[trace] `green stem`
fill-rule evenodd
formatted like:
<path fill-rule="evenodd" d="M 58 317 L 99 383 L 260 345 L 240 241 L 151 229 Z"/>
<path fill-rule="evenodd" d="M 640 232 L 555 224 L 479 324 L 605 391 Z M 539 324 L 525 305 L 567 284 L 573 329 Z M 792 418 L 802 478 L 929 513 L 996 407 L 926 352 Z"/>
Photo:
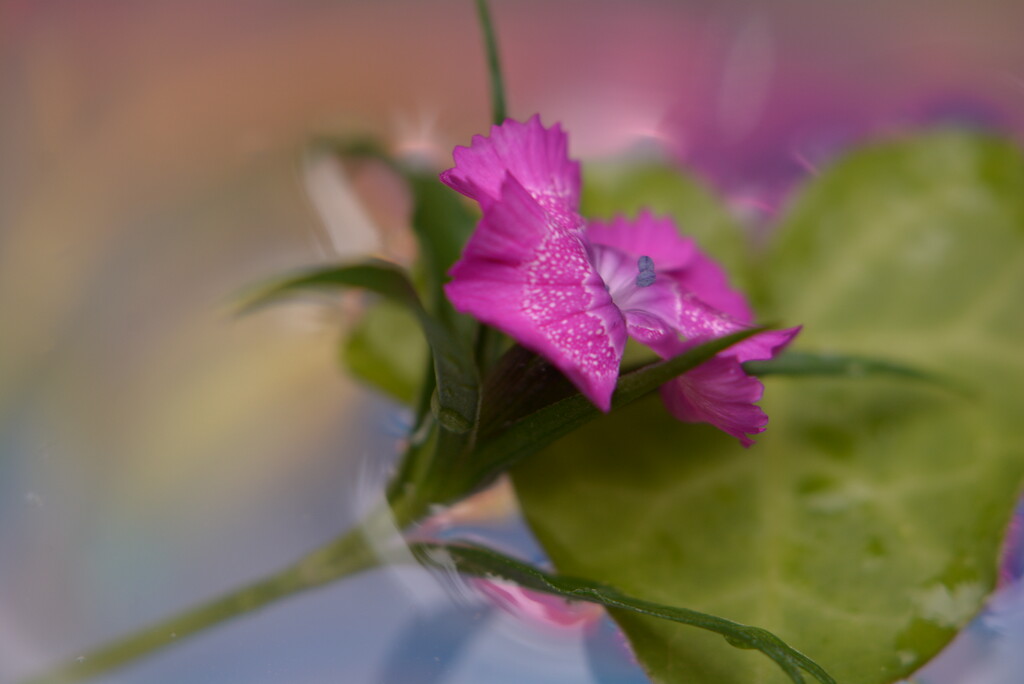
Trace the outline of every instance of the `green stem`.
<path fill-rule="evenodd" d="M 503 78 L 501 70 L 496 37 L 493 27 L 489 10 L 486 0 L 476 0 L 479 21 L 483 32 L 489 73 L 492 109 L 492 118 L 495 125 L 501 125 L 506 120 L 506 103 Z"/>
<path fill-rule="evenodd" d="M 400 503 L 393 512 L 386 506 L 376 509 L 360 525 L 280 571 L 213 600 L 180 613 L 62 664 L 25 684 L 69 684 L 112 670 L 230 619 L 253 612 L 270 603 L 360 572 L 386 562 L 388 549 L 380 546 L 397 540 L 387 538 L 386 531 L 401 529 L 409 523 L 409 514 Z"/>
<path fill-rule="evenodd" d="M 485 378 L 504 351 L 504 342 L 503 337 L 499 331 L 486 325 L 480 324 L 475 341 L 474 351 L 477 367 L 481 369 L 481 376 Z"/>
<path fill-rule="evenodd" d="M 484 40 L 488 71 L 491 101 L 492 121 L 495 125 L 502 125 L 507 117 L 507 109 L 504 82 L 496 36 L 487 0 L 476 0 L 478 19 Z M 478 366 L 484 374 L 500 354 L 502 344 L 500 335 L 487 326 L 481 325 L 477 335 L 475 353 Z"/>

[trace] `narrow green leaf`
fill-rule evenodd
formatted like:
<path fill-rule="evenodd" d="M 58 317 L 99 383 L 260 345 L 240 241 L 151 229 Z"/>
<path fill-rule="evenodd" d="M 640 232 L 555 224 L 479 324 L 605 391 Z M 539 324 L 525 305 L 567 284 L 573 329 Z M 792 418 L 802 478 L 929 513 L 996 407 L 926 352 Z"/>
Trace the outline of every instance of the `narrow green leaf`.
<path fill-rule="evenodd" d="M 423 308 L 405 274 L 394 264 L 380 260 L 372 259 L 364 262 L 343 266 L 319 267 L 260 286 L 251 293 L 244 295 L 240 313 L 244 314 L 282 298 L 304 291 L 319 290 L 326 291 L 351 287 L 369 290 L 405 306 L 419 318 Z"/>
<path fill-rule="evenodd" d="M 873 376 L 889 376 L 920 381 L 963 391 L 962 387 L 950 378 L 907 363 L 872 357 L 831 353 L 821 353 L 797 351 L 788 351 L 771 360 L 746 362 L 743 366 L 748 373 L 759 376 L 781 375 L 786 376 L 832 376 L 852 378 L 863 378 Z"/>
<path fill-rule="evenodd" d="M 835 684 L 835 680 L 819 665 L 766 630 L 738 623 L 719 617 L 683 608 L 669 606 L 629 596 L 612 587 L 588 580 L 549 573 L 488 548 L 476 545 L 421 543 L 410 547 L 420 562 L 448 571 L 454 566 L 459 572 L 489 579 L 500 579 L 530 589 L 558 596 L 568 600 L 589 602 L 620 610 L 679 623 L 721 634 L 728 643 L 739 648 L 758 650 L 771 659 L 798 684 L 804 681 L 800 671 L 805 670 L 823 684 Z"/>
<path fill-rule="evenodd" d="M 501 125 L 506 120 L 506 102 L 504 84 L 500 63 L 497 41 L 488 5 L 486 0 L 476 0 L 478 18 L 484 38 L 488 69 L 492 109 L 492 119 L 495 125 Z"/>
<path fill-rule="evenodd" d="M 418 396 L 416 398 L 414 409 L 413 434 L 421 429 L 428 420 L 432 419 L 431 410 L 432 398 L 436 390 L 436 377 L 433 362 L 425 363 L 422 375 L 423 379 Z"/>
<path fill-rule="evenodd" d="M 482 426 L 480 441 L 476 448 L 474 457 L 482 473 L 480 480 L 486 482 L 489 476 L 501 472 L 520 459 L 545 447 L 602 414 L 586 397 L 577 392 L 572 395 L 541 407 L 510 424 Z M 724 349 L 763 330 L 763 328 L 752 328 L 721 337 L 693 348 L 675 357 L 620 376 L 612 401 L 612 410 L 626 405 L 655 390 L 663 384 L 708 360 Z"/>
<path fill-rule="evenodd" d="M 428 313 L 423 307 L 413 287 L 402 270 L 388 262 L 372 260 L 361 264 L 320 268 L 276 282 L 249 298 L 243 310 L 251 309 L 290 294 L 303 291 L 358 287 L 374 292 L 406 307 L 417 319 L 432 350 L 437 386 L 437 415 L 442 424 L 454 432 L 465 432 L 471 429 L 477 419 L 478 383 L 471 353 L 458 338 L 454 337 L 446 326 Z"/>
<path fill-rule="evenodd" d="M 620 377 L 612 402 L 613 408 L 627 404 L 645 395 L 672 379 L 710 359 L 718 353 L 739 342 L 764 331 L 765 327 L 752 327 L 710 341 L 693 348 L 671 359 L 648 366 L 626 374 Z"/>

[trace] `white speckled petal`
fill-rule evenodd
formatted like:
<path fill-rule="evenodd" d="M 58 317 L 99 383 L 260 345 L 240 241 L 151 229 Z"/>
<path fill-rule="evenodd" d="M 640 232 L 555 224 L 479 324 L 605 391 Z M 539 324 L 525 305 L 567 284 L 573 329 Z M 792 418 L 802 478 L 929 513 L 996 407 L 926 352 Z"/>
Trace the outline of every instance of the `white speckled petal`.
<path fill-rule="evenodd" d="M 685 289 L 676 280 L 660 279 L 653 286 L 632 292 L 628 301 L 628 309 L 641 310 L 665 321 L 688 341 L 700 341 L 722 336 L 749 327 L 748 323 L 736 319 L 714 308 Z M 799 331 L 799 327 L 765 331 L 734 345 L 720 354 L 734 357 L 741 362 L 770 359 L 791 341 Z M 662 356 L 668 357 L 678 353 L 675 339 L 642 340 Z"/>
<path fill-rule="evenodd" d="M 551 216 L 510 173 L 502 186 L 500 200 L 485 205 L 483 218 L 467 245 L 462 257 L 451 270 L 452 280 L 445 289 L 455 308 L 499 329 L 553 363 L 599 408 L 609 410 L 626 338 L 625 322 L 590 260 L 579 230 L 565 229 L 564 218 Z M 575 225 L 582 225 L 582 220 L 573 213 Z"/>

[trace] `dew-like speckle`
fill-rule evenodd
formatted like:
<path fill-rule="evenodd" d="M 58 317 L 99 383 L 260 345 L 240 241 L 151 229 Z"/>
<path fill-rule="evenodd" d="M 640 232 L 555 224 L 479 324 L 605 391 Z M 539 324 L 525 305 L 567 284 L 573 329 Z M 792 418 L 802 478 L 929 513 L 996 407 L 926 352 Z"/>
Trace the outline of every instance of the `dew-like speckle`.
<path fill-rule="evenodd" d="M 886 558 L 889 554 L 885 544 L 879 537 L 871 537 L 865 545 L 864 552 L 861 559 L 861 569 L 865 572 L 873 572 L 878 571 L 884 567 Z"/>
<path fill-rule="evenodd" d="M 522 312 L 574 368 L 593 378 L 605 378 L 616 374 L 621 350 L 614 347 L 602 309 L 614 314 L 614 306 L 593 266 L 588 259 L 585 244 L 576 232 L 553 230 L 537 249 L 537 256 L 527 269 L 527 281 L 523 289 Z"/>
<path fill-rule="evenodd" d="M 810 475 L 801 479 L 797 484 L 796 488 L 799 495 L 808 495 L 831 490 L 837 486 L 834 478 L 828 476 L 816 475 Z"/>
<path fill-rule="evenodd" d="M 984 587 L 978 582 L 962 582 L 951 589 L 944 584 L 937 583 L 917 593 L 914 600 L 921 617 L 941 627 L 959 628 L 978 611 L 985 594 Z"/>
<path fill-rule="evenodd" d="M 848 481 L 834 487 L 807 494 L 803 499 L 804 505 L 811 511 L 824 514 L 837 514 L 845 511 L 856 505 L 861 504 L 875 497 L 875 490 L 866 482 Z"/>
<path fill-rule="evenodd" d="M 905 667 L 913 664 L 918 661 L 919 656 L 916 652 L 909 650 L 899 650 L 896 654 L 901 666 Z"/>
<path fill-rule="evenodd" d="M 437 575 L 454 601 L 466 604 L 472 603 L 475 598 L 475 594 L 469 587 L 459 572 L 456 562 L 450 552 L 443 548 L 429 548 L 424 555 L 430 566 L 438 571 Z"/>
<path fill-rule="evenodd" d="M 945 260 L 954 243 L 953 233 L 938 226 L 927 232 L 918 240 L 912 243 L 903 256 L 905 265 L 912 267 L 926 267 L 933 266 Z"/>
<path fill-rule="evenodd" d="M 865 377 L 867 374 L 867 369 L 864 363 L 859 361 L 851 361 L 847 367 L 847 376 L 857 378 Z"/>
<path fill-rule="evenodd" d="M 861 572 L 870 573 L 879 571 L 884 565 L 881 558 L 873 557 L 863 557 L 860 563 Z"/>
<path fill-rule="evenodd" d="M 79 656 L 76 658 L 76 662 L 80 663 L 84 663 L 86 661 L 86 657 L 84 656 Z"/>

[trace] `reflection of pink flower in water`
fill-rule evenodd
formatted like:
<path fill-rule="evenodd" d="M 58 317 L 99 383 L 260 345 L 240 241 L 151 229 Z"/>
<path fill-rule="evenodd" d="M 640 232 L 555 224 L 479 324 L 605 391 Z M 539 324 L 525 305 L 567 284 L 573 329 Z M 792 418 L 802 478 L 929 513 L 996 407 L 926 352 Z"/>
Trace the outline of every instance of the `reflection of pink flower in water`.
<path fill-rule="evenodd" d="M 573 628 L 591 629 L 604 615 L 604 609 L 597 604 L 586 602 L 570 602 L 556 596 L 523 588 L 514 584 L 502 581 L 479 578 L 474 578 L 469 581 L 475 587 L 498 607 L 517 617 L 539 625 L 562 629 Z"/>
<path fill-rule="evenodd" d="M 416 528 L 415 537 L 427 540 L 438 538 L 444 530 L 467 525 L 484 525 L 506 520 L 518 511 L 517 501 L 509 477 L 502 475 L 494 484 L 434 513 Z"/>
<path fill-rule="evenodd" d="M 494 579 L 470 577 L 465 580 L 493 605 L 518 618 L 536 625 L 561 629 L 580 628 L 588 630 L 598 623 L 604 614 L 603 608 L 595 604 L 581 601 L 571 602 L 552 595 L 523 588 L 511 583 Z M 457 539 L 473 540 L 474 535 L 467 529 L 475 525 L 492 524 L 497 521 L 510 519 L 517 509 L 514 491 L 508 478 L 503 476 L 494 485 L 463 500 L 449 508 L 437 511 L 406 537 L 410 540 L 435 541 L 453 536 Z M 493 544 L 493 540 L 481 539 L 480 543 Z"/>
<path fill-rule="evenodd" d="M 753 316 L 743 296 L 730 288 L 724 272 L 689 239 L 681 237 L 671 221 L 642 213 L 635 220 L 617 219 L 608 223 L 587 222 L 579 214 L 580 166 L 567 157 L 567 138 L 558 126 L 546 130 L 537 117 L 524 124 L 510 120 L 492 129 L 490 138 L 475 136 L 472 146 L 455 148 L 456 167 L 442 174 L 442 181 L 480 203 L 484 214 L 445 290 L 455 307 L 499 329 L 557 366 L 599 409 L 609 410 L 627 335 L 641 342 L 666 359 L 693 345 L 749 326 Z M 763 431 L 768 419 L 755 404 L 764 389 L 759 380 L 744 373 L 741 362 L 773 358 L 799 331 L 795 329 L 763 332 L 726 350 L 712 360 L 662 387 L 662 395 L 671 414 L 687 422 L 708 422 L 749 445 L 749 434 Z"/>

